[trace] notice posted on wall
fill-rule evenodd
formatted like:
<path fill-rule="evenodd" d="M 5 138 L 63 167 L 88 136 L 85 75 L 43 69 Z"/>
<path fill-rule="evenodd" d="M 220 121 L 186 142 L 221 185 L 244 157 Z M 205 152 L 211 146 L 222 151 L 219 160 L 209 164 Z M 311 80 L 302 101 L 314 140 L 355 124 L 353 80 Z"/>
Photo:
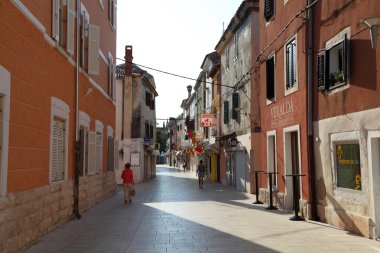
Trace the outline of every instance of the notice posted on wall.
<path fill-rule="evenodd" d="M 136 152 L 135 153 L 131 153 L 131 166 L 139 166 L 140 154 L 141 153 Z"/>

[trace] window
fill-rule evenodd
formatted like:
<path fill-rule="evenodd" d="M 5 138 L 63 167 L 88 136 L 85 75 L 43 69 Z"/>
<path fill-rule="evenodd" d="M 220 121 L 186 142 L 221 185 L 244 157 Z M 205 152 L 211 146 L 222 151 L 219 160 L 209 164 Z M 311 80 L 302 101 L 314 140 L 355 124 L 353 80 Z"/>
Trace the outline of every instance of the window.
<path fill-rule="evenodd" d="M 69 116 L 69 106 L 64 102 L 58 98 L 52 97 L 51 112 L 50 149 L 50 182 L 62 181 L 66 179 L 67 171 L 68 151 L 68 138 Z"/>
<path fill-rule="evenodd" d="M 224 110 L 224 115 L 223 120 L 224 124 L 228 124 L 229 122 L 229 101 L 224 101 L 224 106 L 223 104 Z"/>
<path fill-rule="evenodd" d="M 146 92 L 146 106 L 150 107 L 151 105 L 151 95 L 147 90 Z"/>
<path fill-rule="evenodd" d="M 79 136 L 79 172 L 80 176 L 88 175 L 87 174 L 87 168 L 88 154 L 87 149 L 88 151 L 88 132 L 86 128 L 82 126 L 80 127 Z"/>
<path fill-rule="evenodd" d="M 239 54 L 238 49 L 238 33 L 235 33 L 234 38 L 234 60 L 236 61 L 238 58 L 238 52 Z"/>
<path fill-rule="evenodd" d="M 153 133 L 154 129 L 153 131 L 153 125 L 148 126 L 150 127 L 149 136 L 152 140 L 153 137 Z"/>
<path fill-rule="evenodd" d="M 229 57 L 229 53 L 230 49 L 231 48 L 227 47 L 225 52 L 226 56 L 225 68 L 226 72 L 229 68 L 229 59 L 230 61 Z"/>
<path fill-rule="evenodd" d="M 339 187 L 351 189 L 356 190 L 361 190 L 361 181 L 360 158 L 360 153 L 359 144 L 337 144 L 336 147 L 337 174 L 337 186 Z"/>
<path fill-rule="evenodd" d="M 274 16 L 274 0 L 265 0 L 264 5 L 264 17 L 267 22 Z"/>
<path fill-rule="evenodd" d="M 84 10 L 82 10 L 80 25 L 80 64 L 82 68 L 87 69 L 88 63 L 88 31 L 89 21 L 89 17 L 88 13 Z"/>
<path fill-rule="evenodd" d="M 88 158 L 89 156 L 88 163 L 88 175 L 94 175 L 96 172 L 97 161 L 96 158 L 96 132 L 89 132 L 88 145 Z"/>
<path fill-rule="evenodd" d="M 60 181 L 64 180 L 65 174 L 65 121 L 56 117 L 55 116 L 53 122 L 52 137 L 51 160 L 51 181 Z"/>
<path fill-rule="evenodd" d="M 238 92 L 234 92 L 233 94 L 232 92 L 232 119 L 233 119 L 237 120 L 238 119 L 239 111 L 235 110 L 239 107 L 239 94 Z"/>
<path fill-rule="evenodd" d="M 275 96 L 275 81 L 274 83 L 275 76 L 274 59 L 273 55 L 271 58 L 267 59 L 266 64 L 266 95 L 268 100 L 274 100 Z"/>
<path fill-rule="evenodd" d="M 297 51 L 296 45 L 296 41 L 297 40 L 293 39 L 286 45 L 286 90 L 288 90 L 296 86 L 297 72 L 297 56 L 296 49 Z"/>
<path fill-rule="evenodd" d="M 343 38 L 340 42 L 325 50 L 320 52 L 317 57 L 318 78 L 317 79 L 318 83 L 317 86 L 318 90 L 331 90 L 340 86 L 344 85 L 348 83 L 349 71 L 349 41 L 346 33 Z"/>
<path fill-rule="evenodd" d="M 110 53 L 109 59 L 109 63 L 108 68 L 109 68 L 108 75 L 108 93 L 115 101 L 116 97 L 116 66 L 113 61 L 113 57 Z"/>
<path fill-rule="evenodd" d="M 116 29 L 116 23 L 117 7 L 117 0 L 109 0 L 109 18 L 110 24 L 112 28 L 112 29 Z"/>
<path fill-rule="evenodd" d="M 84 5 L 82 3 L 81 9 L 80 32 L 80 64 L 82 68 L 87 69 L 88 74 L 99 75 L 99 49 L 100 29 L 99 27 L 91 24 L 89 22 L 90 17 Z"/>
<path fill-rule="evenodd" d="M 72 55 L 74 54 L 75 32 L 75 0 L 69 0 L 65 1 L 61 0 L 52 0 L 52 37 L 57 41 L 60 46 L 65 46 L 68 53 Z"/>

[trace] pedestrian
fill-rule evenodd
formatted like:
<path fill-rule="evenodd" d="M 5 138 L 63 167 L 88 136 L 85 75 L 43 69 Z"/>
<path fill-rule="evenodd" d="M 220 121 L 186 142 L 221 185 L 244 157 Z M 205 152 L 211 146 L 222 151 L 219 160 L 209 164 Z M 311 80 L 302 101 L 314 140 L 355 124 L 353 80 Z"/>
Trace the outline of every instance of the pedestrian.
<path fill-rule="evenodd" d="M 199 188 L 202 188 L 203 189 L 204 182 L 205 170 L 205 165 L 204 167 L 203 162 L 201 159 L 197 168 L 197 172 L 199 181 Z"/>
<path fill-rule="evenodd" d="M 123 171 L 121 177 L 123 179 L 124 191 L 124 197 L 125 203 L 131 203 L 132 201 L 130 194 L 130 190 L 132 190 L 134 186 L 133 173 L 130 167 L 131 167 L 130 163 L 126 163 Z"/>

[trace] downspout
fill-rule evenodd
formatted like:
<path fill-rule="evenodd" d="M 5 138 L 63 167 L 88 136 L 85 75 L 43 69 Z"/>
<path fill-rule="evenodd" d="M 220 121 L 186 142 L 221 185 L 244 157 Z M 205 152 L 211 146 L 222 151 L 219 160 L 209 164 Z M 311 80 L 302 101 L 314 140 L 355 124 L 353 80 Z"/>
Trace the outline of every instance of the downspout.
<path fill-rule="evenodd" d="M 121 140 L 124 140 L 124 113 L 125 109 L 124 111 L 125 98 L 124 93 L 125 95 L 125 78 L 123 78 L 122 83 L 122 95 L 123 93 L 122 102 L 122 127 L 121 136 Z"/>
<path fill-rule="evenodd" d="M 80 152 L 79 129 L 79 44 L 80 16 L 81 10 L 80 5 L 81 7 L 81 1 L 76 1 L 77 5 L 76 7 L 77 11 L 77 15 L 76 44 L 76 61 L 75 84 L 75 164 L 74 183 L 74 187 L 73 196 L 74 200 L 73 211 L 73 215 L 79 220 L 81 216 L 79 213 L 79 177 L 80 171 L 79 167 L 80 159 Z"/>
<path fill-rule="evenodd" d="M 316 197 L 315 174 L 314 149 L 313 143 L 314 139 L 313 130 L 313 51 L 314 53 L 313 46 L 313 4 L 314 0 L 307 0 L 308 4 L 307 15 L 308 22 L 307 31 L 307 48 L 308 52 L 307 57 L 307 86 L 308 120 L 308 158 L 308 163 L 309 172 L 308 170 L 309 178 L 310 196 L 311 206 L 311 220 L 317 220 Z"/>

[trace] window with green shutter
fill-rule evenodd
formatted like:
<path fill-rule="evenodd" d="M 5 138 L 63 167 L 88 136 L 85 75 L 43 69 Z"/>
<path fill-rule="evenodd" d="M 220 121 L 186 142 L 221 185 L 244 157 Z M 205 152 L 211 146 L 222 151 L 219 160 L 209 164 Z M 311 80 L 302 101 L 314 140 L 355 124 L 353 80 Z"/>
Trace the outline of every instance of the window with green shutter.
<path fill-rule="evenodd" d="M 224 109 L 224 113 L 223 117 L 224 115 L 223 120 L 224 124 L 228 124 L 229 120 L 229 101 L 224 101 L 223 105 Z"/>
<path fill-rule="evenodd" d="M 238 92 L 234 92 L 232 95 L 232 119 L 238 120 L 238 116 L 239 114 L 237 110 L 234 110 L 239 107 L 239 94 Z"/>

